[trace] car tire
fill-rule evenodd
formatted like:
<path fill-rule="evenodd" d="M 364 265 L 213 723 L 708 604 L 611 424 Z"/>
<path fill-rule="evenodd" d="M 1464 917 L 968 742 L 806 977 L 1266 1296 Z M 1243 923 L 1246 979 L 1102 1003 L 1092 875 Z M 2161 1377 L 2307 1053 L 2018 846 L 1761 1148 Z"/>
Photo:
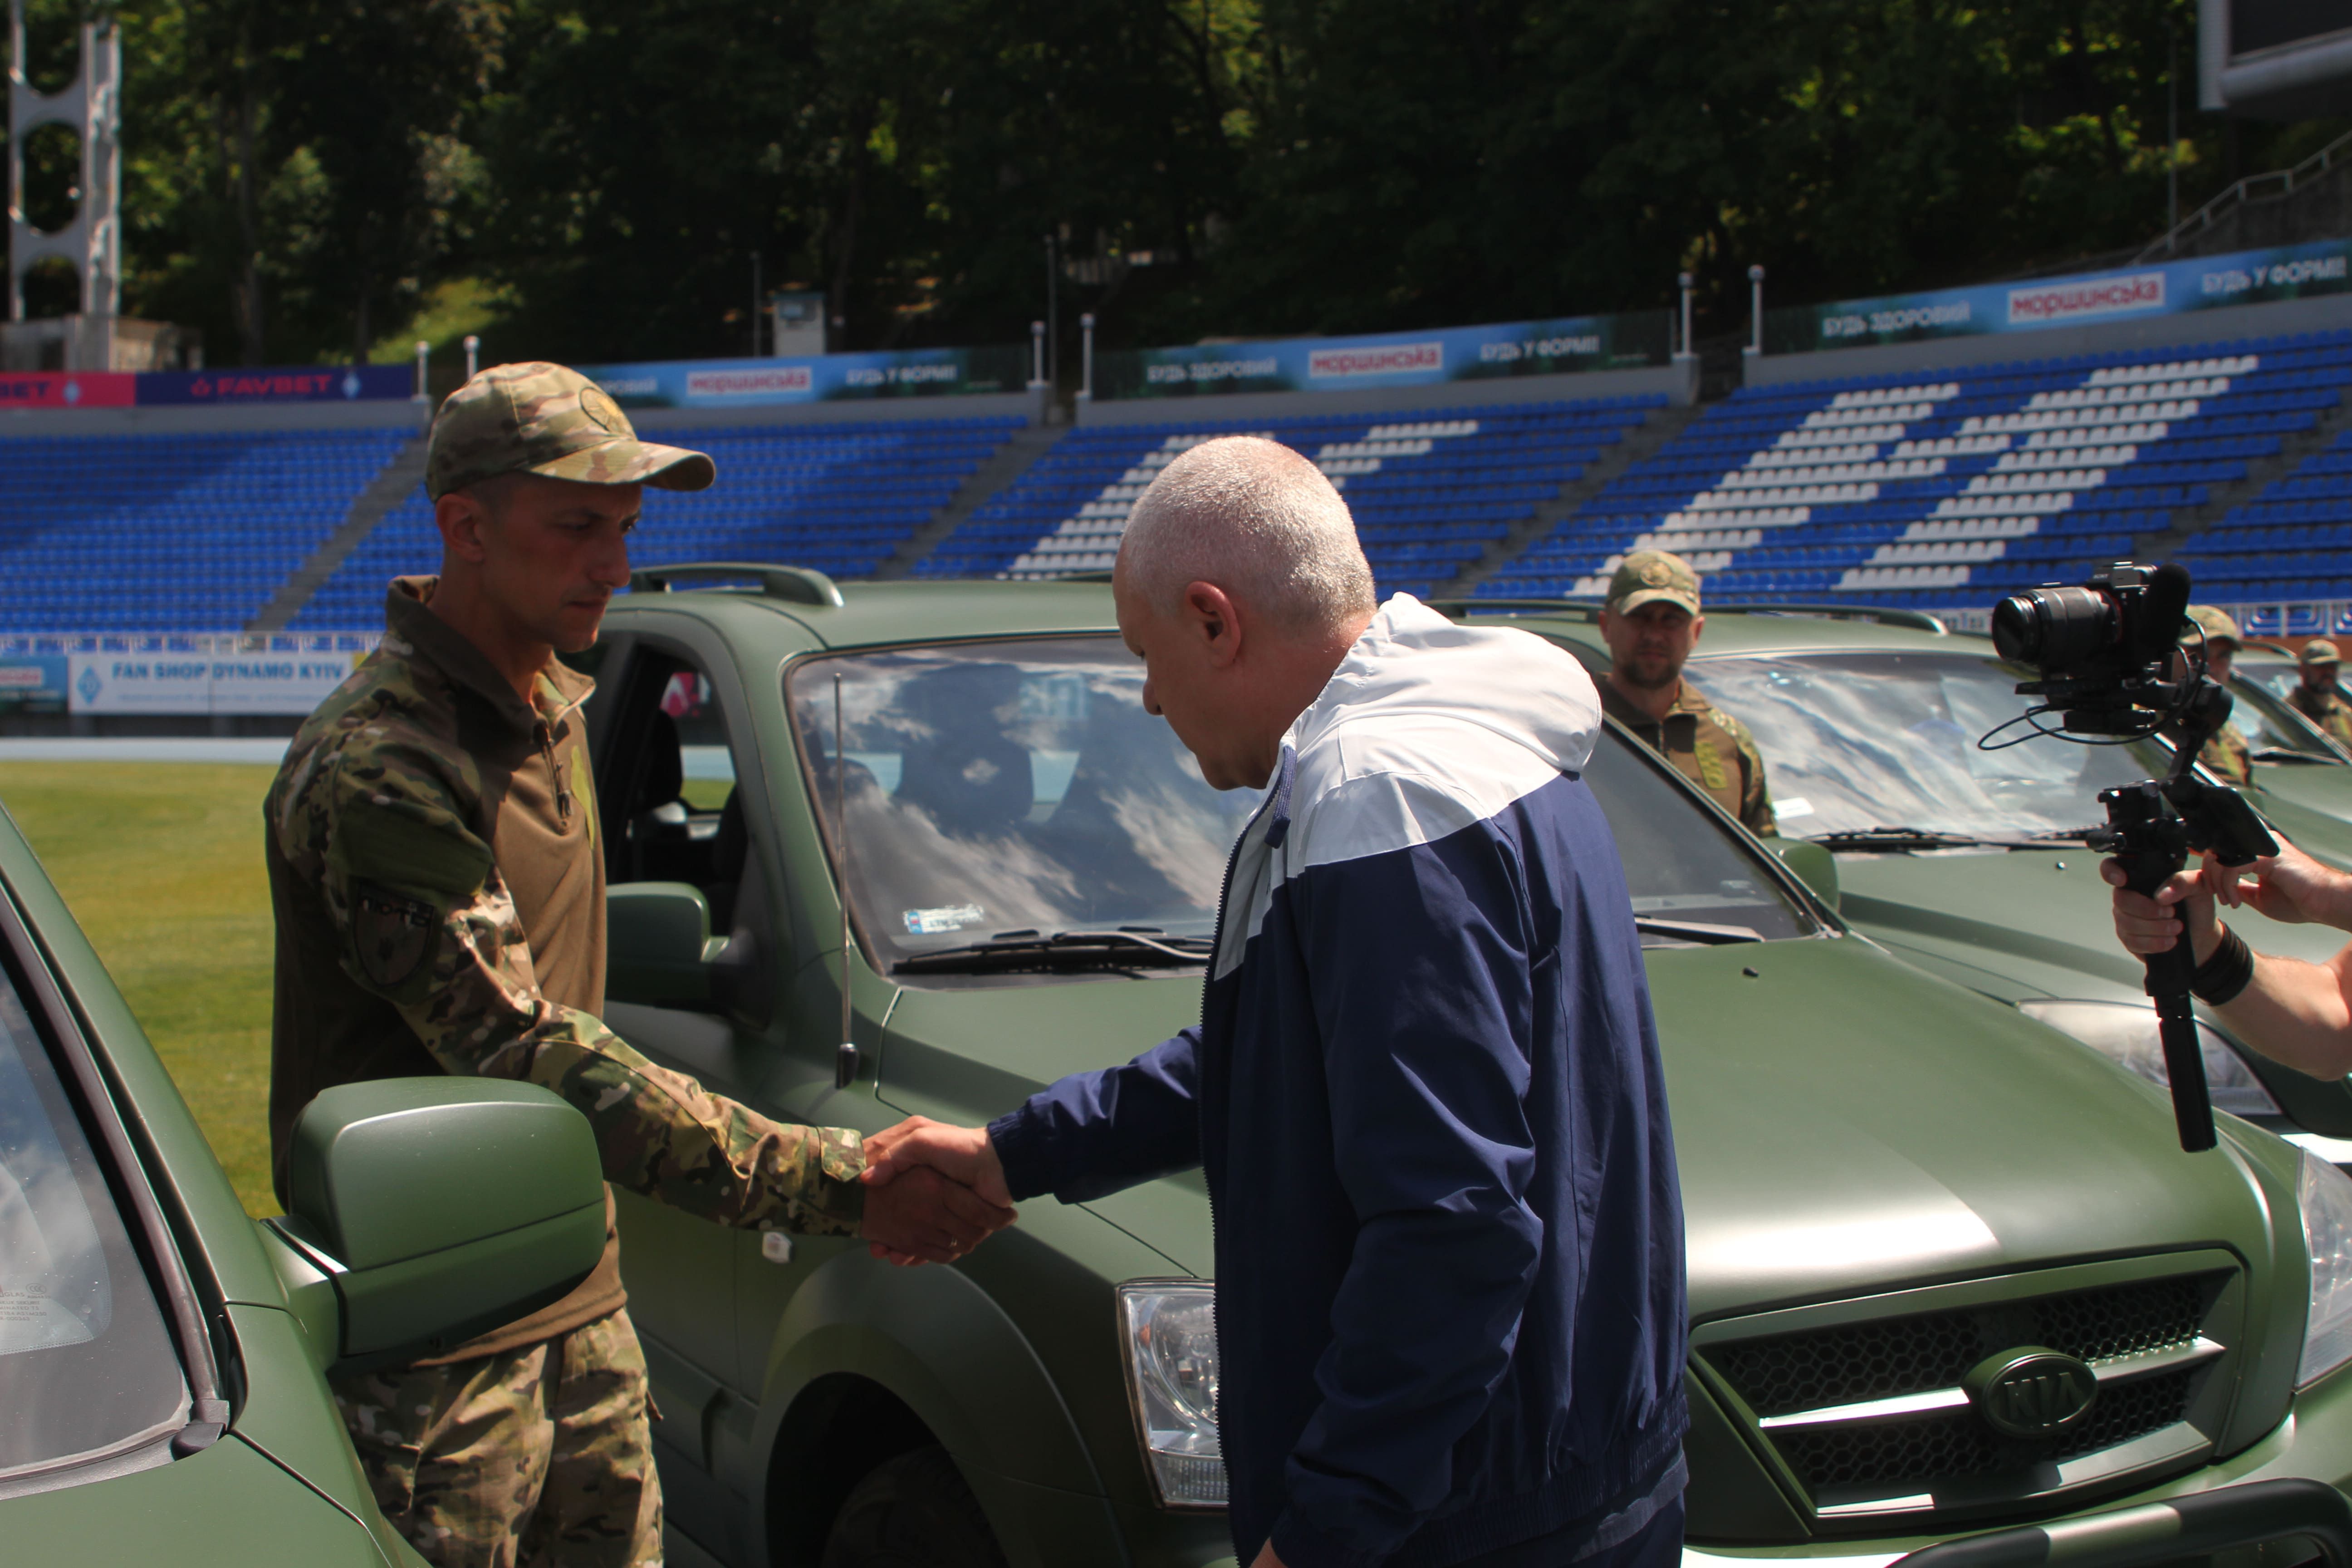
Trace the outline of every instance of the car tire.
<path fill-rule="evenodd" d="M 867 1473 L 851 1490 L 835 1516 L 822 1556 L 821 1568 L 1004 1568 L 1005 1561 L 977 1499 L 945 1448 L 930 1446 L 897 1456 Z"/>

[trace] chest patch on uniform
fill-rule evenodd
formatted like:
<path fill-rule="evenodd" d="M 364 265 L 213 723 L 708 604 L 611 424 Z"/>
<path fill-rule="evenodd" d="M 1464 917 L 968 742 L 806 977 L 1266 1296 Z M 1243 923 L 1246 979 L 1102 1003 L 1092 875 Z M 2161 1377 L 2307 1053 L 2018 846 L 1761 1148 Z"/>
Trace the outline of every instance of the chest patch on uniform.
<path fill-rule="evenodd" d="M 1710 791 L 1720 791 L 1727 786 L 1727 777 L 1720 753 L 1714 746 L 1703 742 L 1695 749 L 1703 785 Z"/>
<path fill-rule="evenodd" d="M 373 884 L 362 881 L 353 883 L 352 934 L 359 963 L 369 982 L 387 989 L 398 987 L 416 973 L 429 955 L 441 916 L 430 903 L 395 894 Z"/>

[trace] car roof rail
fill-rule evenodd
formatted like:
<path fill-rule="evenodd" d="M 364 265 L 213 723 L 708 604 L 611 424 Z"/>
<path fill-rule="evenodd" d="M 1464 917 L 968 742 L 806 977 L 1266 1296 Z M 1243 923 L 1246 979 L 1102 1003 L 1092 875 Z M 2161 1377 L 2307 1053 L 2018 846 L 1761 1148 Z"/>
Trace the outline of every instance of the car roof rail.
<path fill-rule="evenodd" d="M 1950 628 L 1942 619 L 1926 611 L 1876 605 L 1787 603 L 1729 603 L 1704 605 L 1704 614 L 1727 613 L 1850 620 L 1928 631 L 1939 635 L 1949 635 Z"/>
<path fill-rule="evenodd" d="M 639 569 L 632 574 L 629 587 L 633 593 L 669 592 L 675 585 L 700 581 L 751 578 L 759 582 L 762 595 L 822 607 L 843 607 L 845 600 L 833 578 L 814 569 L 771 563 L 731 562 L 706 562 L 668 564 Z"/>
<path fill-rule="evenodd" d="M 1454 595 L 1425 600 L 1427 605 L 1444 612 L 1457 610 L 1467 616 L 1482 609 L 1506 613 L 1530 611 L 1587 620 L 1592 619 L 1600 608 L 1598 601 L 1538 597 L 1473 597 Z"/>

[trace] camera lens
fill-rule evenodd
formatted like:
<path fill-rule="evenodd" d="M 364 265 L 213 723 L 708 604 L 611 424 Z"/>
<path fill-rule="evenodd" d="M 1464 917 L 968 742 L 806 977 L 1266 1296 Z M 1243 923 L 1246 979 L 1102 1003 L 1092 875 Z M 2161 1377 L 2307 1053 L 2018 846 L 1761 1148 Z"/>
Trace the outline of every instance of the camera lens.
<path fill-rule="evenodd" d="M 2053 671 L 2072 669 L 2110 652 L 2117 636 L 2116 607 L 2109 597 L 2081 586 L 2040 587 L 2003 599 L 1993 610 L 1990 628 L 1997 651 L 2006 659 Z"/>

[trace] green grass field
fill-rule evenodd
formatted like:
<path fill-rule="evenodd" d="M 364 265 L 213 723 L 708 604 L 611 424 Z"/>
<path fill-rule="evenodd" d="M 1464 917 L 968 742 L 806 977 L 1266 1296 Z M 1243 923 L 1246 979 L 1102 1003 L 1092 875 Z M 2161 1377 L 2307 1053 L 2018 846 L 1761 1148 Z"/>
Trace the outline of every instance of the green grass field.
<path fill-rule="evenodd" d="M 258 765 L 101 763 L 0 763 L 0 799 L 22 828 L 160 1052 L 252 1215 L 278 1213 L 269 1178 L 268 1121 L 272 922 L 263 857 L 261 805 L 274 770 Z"/>

